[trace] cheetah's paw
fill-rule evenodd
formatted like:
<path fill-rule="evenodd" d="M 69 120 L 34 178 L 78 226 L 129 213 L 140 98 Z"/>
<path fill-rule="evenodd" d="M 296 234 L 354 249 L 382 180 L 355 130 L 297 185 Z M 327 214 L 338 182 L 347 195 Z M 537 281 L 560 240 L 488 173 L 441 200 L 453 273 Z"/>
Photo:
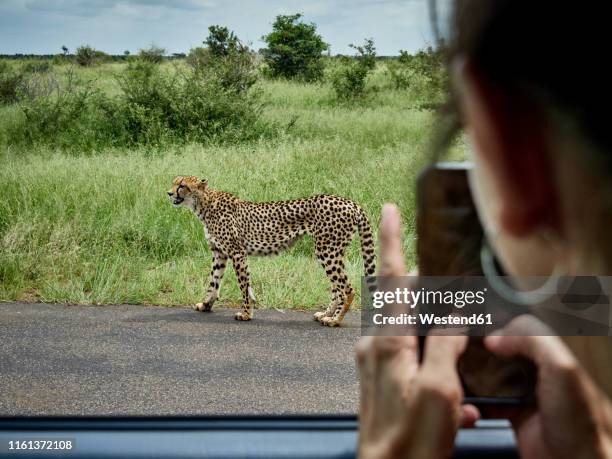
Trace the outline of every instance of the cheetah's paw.
<path fill-rule="evenodd" d="M 313 316 L 315 321 L 319 321 L 320 322 L 326 315 L 326 313 L 322 311 L 318 311 L 320 312 L 315 312 Z"/>
<path fill-rule="evenodd" d="M 336 319 L 335 319 L 332 317 L 323 317 L 320 321 L 321 324 L 325 326 L 334 327 L 339 326 L 340 324 L 340 320 Z"/>
<path fill-rule="evenodd" d="M 205 312 L 211 312 L 212 308 L 212 303 L 208 302 L 200 302 L 202 303 L 197 303 L 194 307 L 194 308 L 196 311 Z"/>
<path fill-rule="evenodd" d="M 239 312 L 235 314 L 235 319 L 239 321 L 248 321 L 252 319 L 252 315 L 246 312 Z"/>

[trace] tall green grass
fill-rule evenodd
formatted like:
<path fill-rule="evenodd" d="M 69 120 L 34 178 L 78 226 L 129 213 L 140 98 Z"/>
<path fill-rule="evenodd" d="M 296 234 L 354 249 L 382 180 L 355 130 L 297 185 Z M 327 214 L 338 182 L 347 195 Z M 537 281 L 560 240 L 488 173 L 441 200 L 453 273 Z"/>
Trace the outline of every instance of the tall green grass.
<path fill-rule="evenodd" d="M 357 105 L 336 105 L 330 88 L 326 84 L 311 85 L 281 81 L 261 82 L 265 107 L 263 115 L 266 120 L 284 123 L 291 127 L 277 138 L 229 145 L 201 145 L 171 146 L 163 151 L 145 149 L 107 149 L 94 153 L 65 152 L 40 146 L 29 149 L 3 144 L 0 150 L 0 300 L 84 303 L 192 304 L 203 299 L 211 257 L 199 221 L 186 210 L 173 208 L 165 194 L 174 175 L 188 174 L 207 178 L 211 187 L 233 192 L 245 199 L 264 201 L 296 198 L 319 193 L 336 193 L 353 199 L 363 206 L 374 228 L 378 229 L 381 204 L 395 201 L 403 212 L 405 252 L 409 266 L 414 264 L 414 177 L 428 160 L 429 136 L 436 119 L 432 112 L 412 108 L 409 92 L 381 88 Z M 329 303 L 329 284 L 314 255 L 311 240 L 306 238 L 274 259 L 250 257 L 252 279 L 259 306 L 279 308 L 314 308 Z M 348 250 L 347 270 L 354 285 L 358 287 L 363 270 L 357 236 Z M 233 270 L 228 270 L 222 287 L 221 302 L 232 305 L 241 301 Z M 15 107 L 0 108 L 0 130 L 15 117 Z M 109 77 L 111 64 L 97 67 L 101 80 Z M 459 158 L 463 152 L 460 145 L 453 154 Z M 113 83 L 100 81 L 99 85 L 113 88 Z"/>

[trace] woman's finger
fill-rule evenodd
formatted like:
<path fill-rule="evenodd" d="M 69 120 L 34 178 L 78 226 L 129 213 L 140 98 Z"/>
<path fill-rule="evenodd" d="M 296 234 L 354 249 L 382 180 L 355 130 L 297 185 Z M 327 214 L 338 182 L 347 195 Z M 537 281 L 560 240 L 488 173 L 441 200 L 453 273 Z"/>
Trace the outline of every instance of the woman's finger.
<path fill-rule="evenodd" d="M 381 267 L 379 276 L 403 276 L 405 273 L 405 266 L 401 240 L 401 219 L 399 210 L 394 204 L 384 204 L 382 211 L 382 218 L 379 236 L 380 240 L 380 263 Z"/>
<path fill-rule="evenodd" d="M 457 361 L 466 348 L 468 340 L 468 336 L 446 336 L 428 335 L 425 340 L 425 347 L 422 368 L 422 372 L 434 375 L 443 381 L 447 378 L 452 378 L 454 380 L 457 376 Z"/>
<path fill-rule="evenodd" d="M 357 342 L 356 353 L 357 366 L 359 374 L 360 390 L 360 417 L 364 417 L 372 404 L 371 399 L 373 397 L 375 390 L 374 386 L 375 382 L 375 372 L 372 349 L 373 345 L 374 337 L 368 336 L 364 336 Z"/>
<path fill-rule="evenodd" d="M 407 385 L 411 378 L 416 374 L 418 366 L 418 339 L 414 336 L 386 336 L 382 337 L 362 337 L 357 346 L 357 359 L 360 381 L 360 404 L 362 413 L 370 408 L 373 400 L 393 395 L 386 393 L 397 385 L 402 386 Z"/>
<path fill-rule="evenodd" d="M 473 427 L 476 423 L 481 417 L 481 414 L 479 410 L 475 405 L 469 404 L 463 404 L 462 407 L 461 419 L 461 423 L 460 427 L 468 428 Z"/>
<path fill-rule="evenodd" d="M 502 335 L 493 335 L 485 337 L 484 343 L 488 350 L 496 354 L 508 357 L 519 356 L 526 357 L 538 365 L 545 363 L 552 364 L 556 366 L 570 366 L 575 363 L 575 359 L 571 352 L 558 336 L 553 336 L 553 332 L 541 322 L 532 316 L 523 315 L 513 319 L 502 331 Z"/>

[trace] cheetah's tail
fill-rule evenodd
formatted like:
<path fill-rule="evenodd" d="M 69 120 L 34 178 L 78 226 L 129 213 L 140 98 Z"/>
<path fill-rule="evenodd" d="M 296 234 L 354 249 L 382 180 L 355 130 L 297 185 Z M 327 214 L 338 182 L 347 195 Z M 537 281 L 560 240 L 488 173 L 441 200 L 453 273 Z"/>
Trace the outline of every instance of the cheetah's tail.
<path fill-rule="evenodd" d="M 362 208 L 358 206 L 357 215 L 357 226 L 361 241 L 361 248 L 364 265 L 364 274 L 368 289 L 371 292 L 376 289 L 374 274 L 376 270 L 375 261 L 375 246 L 371 227 L 366 215 Z"/>

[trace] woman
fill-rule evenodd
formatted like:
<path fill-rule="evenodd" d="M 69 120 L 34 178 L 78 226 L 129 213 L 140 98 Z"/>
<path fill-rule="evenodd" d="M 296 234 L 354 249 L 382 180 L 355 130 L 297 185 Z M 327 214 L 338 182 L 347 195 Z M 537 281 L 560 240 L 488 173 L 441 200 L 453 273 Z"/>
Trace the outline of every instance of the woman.
<path fill-rule="evenodd" d="M 600 111 L 609 109 L 610 92 L 606 71 L 592 71 L 594 62 L 607 53 L 607 44 L 600 34 L 608 28 L 605 4 L 516 0 L 457 0 L 454 5 L 450 44 L 450 72 L 460 118 L 472 148 L 469 159 L 475 164 L 469 183 L 489 242 L 506 272 L 516 276 L 585 275 L 612 275 L 612 242 L 609 237 L 612 220 L 612 131 Z M 463 395 L 457 371 L 457 360 L 466 346 L 466 337 L 427 337 L 422 364 L 418 360 L 416 337 L 366 337 L 359 343 L 357 354 L 361 383 L 359 455 L 363 458 L 412 457 L 450 457 L 458 427 L 473 424 L 481 415 L 474 406 L 461 406 Z M 513 327 L 534 327 L 532 335 L 537 335 L 539 325 L 519 316 L 500 336 L 486 337 L 485 344 L 491 352 L 504 356 L 521 356 L 533 361 L 538 370 L 536 407 L 511 417 L 521 457 L 612 457 L 612 347 L 608 338 L 563 339 L 553 336 L 513 336 Z M 394 206 L 386 205 L 380 230 L 381 275 L 401 275 L 405 274 L 400 239 L 400 215 Z M 571 33 L 578 26 L 586 26 L 577 33 Z"/>

